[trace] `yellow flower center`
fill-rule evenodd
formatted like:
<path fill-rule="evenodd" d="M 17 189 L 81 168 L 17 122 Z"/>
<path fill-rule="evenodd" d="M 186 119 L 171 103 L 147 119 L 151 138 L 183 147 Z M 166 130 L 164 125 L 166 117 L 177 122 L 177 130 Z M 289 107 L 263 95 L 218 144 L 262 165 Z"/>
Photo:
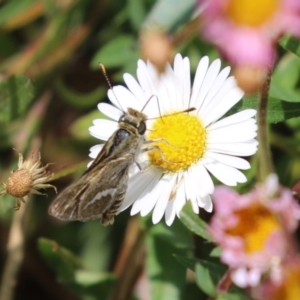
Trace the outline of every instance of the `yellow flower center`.
<path fill-rule="evenodd" d="M 256 204 L 249 207 L 235 211 L 234 215 L 235 214 L 238 219 L 236 226 L 228 229 L 225 231 L 230 235 L 237 236 L 241 237 L 244 241 L 245 247 L 245 252 L 249 254 L 263 250 L 265 246 L 267 240 L 273 232 L 280 230 L 280 226 L 275 215 L 271 213 L 268 209 L 261 205 Z"/>
<path fill-rule="evenodd" d="M 178 113 L 174 112 L 155 120 L 148 136 L 148 139 L 154 141 L 154 145 L 159 148 L 148 152 L 151 163 L 156 166 L 161 168 L 166 172 L 176 172 L 180 170 L 188 169 L 191 165 L 202 157 L 205 150 L 206 140 L 206 130 L 197 116 L 186 113 Z"/>
<path fill-rule="evenodd" d="M 252 26 L 259 26 L 269 20 L 272 16 L 279 8 L 279 0 L 231 0 L 228 4 L 226 11 L 227 16 L 234 22 L 239 25 Z"/>
<path fill-rule="evenodd" d="M 293 268 L 293 266 L 286 269 L 285 270 L 285 277 L 282 283 L 283 284 L 280 284 L 278 288 L 274 290 L 274 292 L 272 295 L 272 299 L 275 300 L 294 300 L 299 298 L 300 292 L 300 272 L 299 265 L 295 265 Z"/>

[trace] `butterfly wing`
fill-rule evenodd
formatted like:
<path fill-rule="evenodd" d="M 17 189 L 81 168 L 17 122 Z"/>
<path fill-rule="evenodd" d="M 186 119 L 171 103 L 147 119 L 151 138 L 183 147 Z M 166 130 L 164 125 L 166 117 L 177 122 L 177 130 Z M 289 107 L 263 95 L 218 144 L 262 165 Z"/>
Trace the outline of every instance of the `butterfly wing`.
<path fill-rule="evenodd" d="M 106 161 L 93 168 L 91 172 L 84 173 L 80 179 L 69 186 L 61 193 L 57 197 L 49 207 L 49 214 L 62 220 L 69 221 L 75 220 L 86 221 L 101 218 L 102 214 L 110 208 L 115 201 L 116 197 L 118 198 L 126 192 L 128 181 L 128 170 L 129 166 L 128 162 L 123 158 Z"/>
<path fill-rule="evenodd" d="M 136 152 L 138 152 L 141 144 L 141 139 L 124 131 L 123 129 L 119 129 L 114 133 L 106 143 L 92 164 L 83 174 L 79 180 L 73 183 L 62 192 L 57 197 L 49 207 L 49 214 L 62 220 L 69 221 L 77 220 L 86 221 L 97 219 L 103 217 L 102 222 L 105 225 L 113 222 L 114 216 L 117 210 L 124 199 L 128 184 L 128 172 L 129 168 L 134 161 Z"/>

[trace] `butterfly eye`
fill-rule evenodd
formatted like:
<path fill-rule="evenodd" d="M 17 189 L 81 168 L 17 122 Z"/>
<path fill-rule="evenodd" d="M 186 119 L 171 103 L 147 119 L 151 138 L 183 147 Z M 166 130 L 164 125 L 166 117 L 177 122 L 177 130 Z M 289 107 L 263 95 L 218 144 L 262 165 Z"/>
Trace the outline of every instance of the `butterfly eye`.
<path fill-rule="evenodd" d="M 144 121 L 141 121 L 137 129 L 138 129 L 139 134 L 141 134 L 141 135 L 145 133 L 146 129 L 146 125 Z"/>

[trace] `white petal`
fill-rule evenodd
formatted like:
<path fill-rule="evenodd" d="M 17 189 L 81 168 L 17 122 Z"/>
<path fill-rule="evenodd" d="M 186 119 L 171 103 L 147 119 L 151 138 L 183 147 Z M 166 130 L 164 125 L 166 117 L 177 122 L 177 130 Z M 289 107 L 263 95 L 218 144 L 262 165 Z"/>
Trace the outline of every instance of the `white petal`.
<path fill-rule="evenodd" d="M 206 115 L 203 121 L 205 127 L 206 127 L 211 123 L 217 120 L 225 114 L 232 107 L 238 102 L 242 99 L 243 93 L 238 87 L 235 87 L 228 93 L 224 97 L 213 110 L 210 111 L 210 114 Z"/>
<path fill-rule="evenodd" d="M 156 83 L 160 76 L 160 75 L 157 70 L 154 66 L 150 61 L 147 61 L 147 65 L 146 63 L 147 69 L 147 73 L 150 79 L 150 80 L 152 83 Z"/>
<path fill-rule="evenodd" d="M 121 103 L 121 101 L 116 94 L 116 90 L 117 86 L 113 87 L 113 90 L 111 89 L 108 90 L 107 95 L 109 99 L 114 106 L 118 108 L 123 112 L 125 112 L 127 109 L 123 103 Z"/>
<path fill-rule="evenodd" d="M 89 168 L 93 162 L 95 160 L 90 161 L 87 165 L 87 168 Z"/>
<path fill-rule="evenodd" d="M 94 126 L 89 127 L 89 131 L 91 135 L 99 139 L 104 140 L 108 140 L 108 139 L 118 128 L 118 124 L 117 122 L 103 119 L 97 119 L 93 121 L 94 125 Z"/>
<path fill-rule="evenodd" d="M 185 179 L 184 183 L 186 198 L 188 200 L 191 202 L 193 211 L 197 214 L 199 213 L 199 207 L 197 203 L 197 197 L 193 190 L 193 189 L 189 181 Z"/>
<path fill-rule="evenodd" d="M 257 135 L 256 130 L 257 132 L 257 125 L 255 124 L 251 124 L 253 120 L 249 120 L 247 121 L 246 121 L 240 125 L 238 124 L 216 129 L 217 130 L 210 131 L 210 129 L 207 129 L 207 143 L 210 144 L 217 142 L 215 143 L 220 143 L 224 142 L 228 143 L 237 142 L 244 142 L 252 139 L 256 137 Z"/>
<path fill-rule="evenodd" d="M 174 59 L 174 77 L 175 81 L 174 84 L 173 89 L 176 89 L 175 99 L 174 100 L 176 104 L 176 108 L 178 108 L 178 109 L 183 106 L 182 99 L 183 101 L 184 95 L 183 97 L 184 91 L 184 81 L 183 77 L 184 73 L 183 68 L 183 60 L 181 55 L 177 53 Z"/>
<path fill-rule="evenodd" d="M 191 85 L 190 80 L 190 69 L 189 60 L 186 56 L 183 60 L 182 55 L 178 54 L 175 56 L 174 63 L 174 73 L 175 77 L 174 78 L 175 82 L 173 84 L 173 90 L 175 87 L 176 91 L 175 97 L 176 101 L 176 108 L 179 110 L 183 110 L 189 108 L 190 92 Z"/>
<path fill-rule="evenodd" d="M 239 269 L 232 271 L 231 276 L 233 282 L 240 287 L 243 288 L 247 287 L 248 283 L 247 276 L 247 270 L 244 268 L 240 267 Z"/>
<path fill-rule="evenodd" d="M 171 226 L 174 220 L 176 215 L 175 205 L 175 201 L 174 199 L 170 201 L 168 201 L 168 202 L 165 215 L 165 220 L 167 225 L 170 226 Z"/>
<path fill-rule="evenodd" d="M 120 86 L 114 86 L 113 88 L 114 94 L 110 89 L 108 92 L 108 96 L 112 103 L 123 111 L 127 111 L 128 106 L 129 107 L 139 110 L 143 107 L 143 103 L 136 98 L 128 89 L 123 86 L 118 85 Z"/>
<path fill-rule="evenodd" d="M 145 94 L 145 97 L 148 98 L 152 95 L 154 94 L 154 93 L 152 85 L 148 72 L 147 66 L 144 61 L 140 60 L 138 61 L 137 76 L 137 77 L 141 87 L 143 90 Z"/>
<path fill-rule="evenodd" d="M 194 107 L 198 108 L 201 106 L 201 102 L 197 103 L 198 96 L 200 92 L 208 67 L 209 63 L 209 60 L 207 56 L 205 56 L 199 61 L 196 72 L 193 85 L 191 98 L 190 103 L 190 107 Z"/>
<path fill-rule="evenodd" d="M 211 152 L 215 152 L 232 155 L 241 156 L 247 156 L 252 155 L 257 151 L 257 147 L 258 143 L 255 139 L 249 141 L 241 143 L 215 143 L 209 147 L 209 151 Z"/>
<path fill-rule="evenodd" d="M 179 105 L 180 89 L 181 85 L 176 78 L 171 68 L 165 70 L 165 76 L 163 75 L 161 79 L 161 83 L 159 86 L 160 104 L 163 112 L 164 111 L 170 111 L 170 106 L 174 110 L 179 110 L 181 109 L 181 105 Z"/>
<path fill-rule="evenodd" d="M 212 109 L 214 109 L 224 97 L 230 90 L 236 86 L 235 80 L 232 78 L 227 78 L 229 74 L 230 70 L 230 67 L 226 67 L 228 68 L 223 69 L 218 75 L 209 91 L 205 98 L 200 110 L 199 109 L 198 113 L 204 116 Z"/>
<path fill-rule="evenodd" d="M 151 97 L 147 99 L 143 108 L 143 112 L 146 114 L 148 119 L 155 118 L 159 117 L 161 114 L 160 109 L 161 103 L 156 95 L 152 95 Z"/>
<path fill-rule="evenodd" d="M 118 213 L 124 210 L 128 207 L 142 194 L 144 190 L 146 190 L 148 186 L 153 179 L 153 178 L 157 176 L 157 172 L 156 170 L 152 168 L 145 171 L 140 172 L 134 175 L 129 179 L 128 188 L 126 193 L 125 198 L 121 206 L 118 211 Z"/>
<path fill-rule="evenodd" d="M 190 175 L 190 179 L 193 180 L 193 184 L 196 189 L 197 189 L 197 193 L 200 197 L 204 197 L 205 195 L 210 194 L 212 193 L 214 189 L 214 185 L 210 175 L 209 174 L 204 166 L 200 163 L 199 163 L 194 166 L 192 166 L 189 170 Z"/>
<path fill-rule="evenodd" d="M 222 163 L 235 168 L 246 170 L 246 169 L 250 169 L 250 163 L 246 160 L 238 157 L 215 153 L 209 151 L 206 154 L 207 157 Z"/>
<path fill-rule="evenodd" d="M 179 217 L 179 215 L 183 207 L 186 202 L 186 197 L 185 192 L 184 185 L 182 182 L 179 187 L 177 189 L 175 197 L 175 206 L 177 216 Z"/>
<path fill-rule="evenodd" d="M 209 126 L 210 130 L 212 130 L 223 127 L 233 124 L 241 123 L 242 122 L 251 119 L 256 115 L 257 111 L 253 109 L 248 109 L 239 112 L 227 117 L 220 120 Z"/>
<path fill-rule="evenodd" d="M 245 175 L 238 170 L 229 166 L 225 165 L 221 163 L 216 162 L 214 163 L 206 164 L 205 167 L 221 182 L 229 186 L 235 186 L 238 182 L 242 183 L 247 181 Z"/>
<path fill-rule="evenodd" d="M 177 102 L 175 102 L 176 92 L 176 88 L 174 88 L 175 83 L 172 81 L 173 76 L 169 76 L 168 78 L 162 78 L 162 83 L 159 88 L 159 104 L 162 114 L 168 113 L 170 112 L 170 108 L 172 108 L 172 110 L 179 110 L 178 105 L 177 107 Z"/>
<path fill-rule="evenodd" d="M 204 78 L 203 83 L 196 99 L 196 105 L 195 105 L 199 112 L 207 103 L 206 102 L 206 98 L 208 93 L 213 85 L 218 75 L 220 69 L 221 63 L 222 62 L 218 59 L 217 59 L 210 65 Z"/>
<path fill-rule="evenodd" d="M 97 106 L 100 111 L 101 112 L 110 118 L 114 120 L 118 121 L 120 117 L 123 113 L 122 111 L 121 111 L 117 108 L 109 104 L 105 103 L 99 103 L 98 106 Z"/>
<path fill-rule="evenodd" d="M 169 196 L 174 186 L 175 182 L 176 176 L 172 176 L 171 179 L 168 175 L 163 175 L 165 176 L 161 179 L 163 186 L 162 192 L 157 202 L 153 212 L 152 219 L 153 224 L 157 224 L 160 221 L 164 214 L 169 201 Z"/>
<path fill-rule="evenodd" d="M 146 216 L 154 207 L 156 204 L 159 198 L 162 191 L 163 185 L 160 179 L 161 179 L 161 174 L 158 173 L 156 177 L 154 177 L 150 184 L 148 186 L 146 190 L 140 195 L 138 200 L 137 200 L 133 206 L 132 211 L 133 212 L 134 210 L 135 212 L 134 207 L 137 202 L 141 202 L 143 204 L 142 205 L 139 211 L 142 217 Z"/>
<path fill-rule="evenodd" d="M 197 191 L 197 186 L 193 184 L 194 180 L 191 175 L 191 171 L 190 173 L 189 170 L 184 173 L 184 183 L 185 189 L 186 199 L 191 201 L 192 207 L 194 212 L 197 214 L 199 213 L 199 207 L 197 202 L 197 198 L 199 193 Z"/>
<path fill-rule="evenodd" d="M 184 173 L 184 180 L 185 192 L 187 200 L 189 200 L 194 199 L 196 194 L 195 191 L 197 187 L 194 183 L 194 179 L 191 173 L 190 169 Z"/>
<path fill-rule="evenodd" d="M 249 285 L 254 287 L 258 285 L 260 281 L 262 270 L 261 270 L 257 268 L 253 268 L 249 270 L 248 271 L 248 283 Z"/>
<path fill-rule="evenodd" d="M 184 90 L 183 95 L 183 105 L 182 109 L 187 109 L 189 106 L 190 99 L 191 93 L 191 87 L 190 62 L 188 58 L 186 56 L 183 61 L 183 72 L 184 76 L 183 77 L 183 86 Z"/>
<path fill-rule="evenodd" d="M 135 97 L 137 99 L 141 101 L 143 106 L 148 99 L 148 98 L 143 91 L 141 87 L 137 82 L 133 76 L 127 73 L 126 72 L 123 76 L 125 82 L 127 86 L 130 91 Z"/>
<path fill-rule="evenodd" d="M 265 191 L 265 193 L 268 197 L 272 198 L 278 192 L 280 188 L 279 186 L 278 177 L 275 173 L 272 173 L 266 178 L 264 187 Z"/>
<path fill-rule="evenodd" d="M 212 202 L 211 197 L 210 195 L 206 195 L 203 199 L 202 197 L 202 201 L 204 202 L 203 210 L 204 209 L 208 212 L 212 212 L 213 208 L 213 206 Z"/>
<path fill-rule="evenodd" d="M 89 151 L 90 151 L 89 157 L 93 159 L 95 159 L 97 157 L 104 145 L 105 144 L 98 144 L 96 145 L 91 147 Z"/>

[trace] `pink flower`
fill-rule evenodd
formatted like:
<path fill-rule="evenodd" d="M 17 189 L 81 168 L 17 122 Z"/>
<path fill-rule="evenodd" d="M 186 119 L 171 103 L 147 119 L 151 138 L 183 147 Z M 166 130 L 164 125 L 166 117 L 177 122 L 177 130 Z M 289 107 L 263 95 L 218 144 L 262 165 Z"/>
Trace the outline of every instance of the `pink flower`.
<path fill-rule="evenodd" d="M 296 229 L 300 215 L 300 208 L 293 198 L 290 190 L 284 188 L 276 189 L 274 182 L 275 177 L 271 177 L 266 184 L 255 189 L 249 193 L 244 195 L 240 195 L 236 192 L 226 187 L 217 187 L 214 194 L 215 209 L 215 213 L 212 219 L 209 230 L 216 243 L 220 245 L 222 249 L 221 260 L 231 268 L 231 277 L 234 283 L 242 287 L 254 286 L 259 283 L 262 273 L 267 271 L 271 271 L 274 261 L 283 260 L 289 247 L 289 241 L 287 234 L 291 233 Z"/>
<path fill-rule="evenodd" d="M 233 63 L 239 65 L 249 65 L 257 67 L 270 67 L 273 63 L 276 56 L 275 44 L 279 37 L 285 33 L 289 33 L 296 36 L 300 37 L 300 0 L 267 0 L 263 1 L 257 0 L 198 0 L 199 6 L 204 9 L 201 16 L 203 21 L 203 34 L 206 39 L 217 45 L 222 53 Z"/>
<path fill-rule="evenodd" d="M 278 280 L 268 280 L 252 291 L 252 293 L 255 299 L 259 299 L 261 300 L 265 299 L 280 300 L 284 299 L 285 300 L 291 300 L 298 299 L 300 294 L 300 263 L 299 258 L 289 262 L 283 266 L 282 265 L 280 277 Z"/>

